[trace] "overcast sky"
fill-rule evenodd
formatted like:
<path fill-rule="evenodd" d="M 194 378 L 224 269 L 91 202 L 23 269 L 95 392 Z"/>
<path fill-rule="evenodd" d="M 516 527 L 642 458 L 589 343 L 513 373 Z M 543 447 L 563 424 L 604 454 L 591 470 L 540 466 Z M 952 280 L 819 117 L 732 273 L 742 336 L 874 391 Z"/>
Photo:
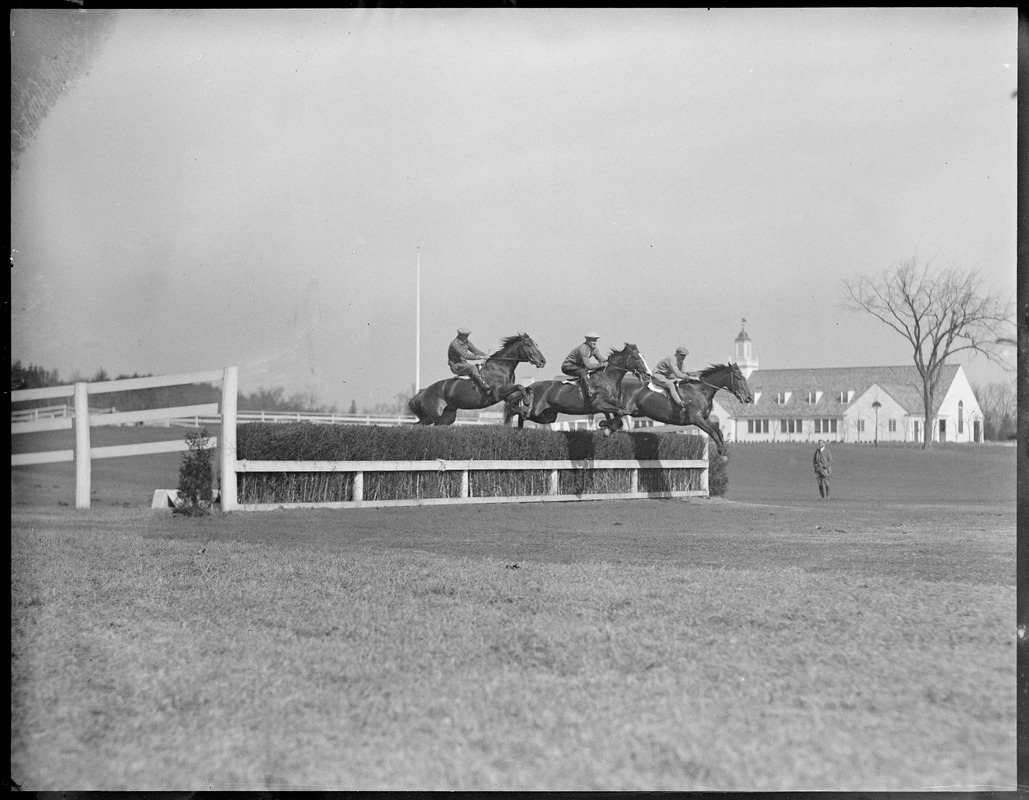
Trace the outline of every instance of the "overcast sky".
<path fill-rule="evenodd" d="M 341 407 L 388 401 L 416 380 L 416 268 L 420 257 L 421 385 L 449 376 L 444 354 L 459 325 L 471 327 L 473 343 L 492 353 L 504 337 L 525 330 L 548 358 L 546 369 L 520 368 L 519 379 L 550 378 L 589 328 L 599 332 L 604 349 L 634 341 L 652 364 L 684 342 L 690 369 L 728 360 L 743 317 L 762 368 L 911 364 L 907 342 L 870 317 L 841 311 L 842 279 L 881 271 L 911 256 L 982 272 L 987 285 L 1015 297 L 1017 9 L 532 10 L 500 9 L 204 10 L 187 14 L 122 10 L 89 70 L 60 95 L 19 160 L 12 182 L 12 357 L 62 372 L 170 374 L 238 365 L 242 392 L 280 386 Z M 1003 377 L 981 358 L 964 364 L 974 383 Z"/>

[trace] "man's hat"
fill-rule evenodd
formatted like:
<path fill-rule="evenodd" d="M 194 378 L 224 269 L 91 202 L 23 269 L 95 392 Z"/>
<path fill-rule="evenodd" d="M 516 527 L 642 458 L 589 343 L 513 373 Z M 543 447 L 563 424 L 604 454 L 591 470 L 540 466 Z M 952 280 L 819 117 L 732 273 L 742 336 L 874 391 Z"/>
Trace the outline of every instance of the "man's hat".
<path fill-rule="evenodd" d="M 598 333 L 591 332 L 587 332 L 585 335 L 584 339 L 591 339 L 596 340 L 600 338 Z"/>
<path fill-rule="evenodd" d="M 675 353 L 677 355 L 688 355 L 689 353 L 688 349 L 684 346 L 680 346 L 676 348 Z"/>
<path fill-rule="evenodd" d="M 457 329 L 457 333 L 460 335 L 470 335 L 471 331 L 471 330 L 465 327 L 461 327 Z"/>

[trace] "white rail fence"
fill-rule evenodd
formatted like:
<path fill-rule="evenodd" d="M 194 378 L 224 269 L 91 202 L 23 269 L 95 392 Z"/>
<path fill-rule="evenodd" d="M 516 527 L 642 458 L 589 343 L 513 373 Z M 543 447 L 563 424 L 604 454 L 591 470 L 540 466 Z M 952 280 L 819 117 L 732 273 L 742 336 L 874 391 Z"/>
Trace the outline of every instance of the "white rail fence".
<path fill-rule="evenodd" d="M 82 382 L 71 385 L 11 391 L 11 403 L 73 397 L 73 415 L 12 421 L 12 435 L 74 428 L 76 445 L 73 450 L 12 454 L 11 465 L 16 466 L 74 461 L 76 466 L 76 508 L 89 509 L 91 494 L 91 459 L 186 451 L 189 445 L 183 440 L 100 447 L 90 447 L 90 427 L 131 424 L 202 416 L 220 421 L 221 436 L 211 438 L 211 445 L 218 448 L 223 505 L 233 506 L 236 495 L 235 471 L 238 371 L 235 366 L 221 370 L 90 383 Z M 89 409 L 89 398 L 94 395 L 170 386 L 220 382 L 222 386 L 222 402 L 125 412 L 94 412 Z"/>
<path fill-rule="evenodd" d="M 419 421 L 414 416 L 379 414 L 347 414 L 322 412 L 272 411 L 237 411 L 237 422 L 256 422 L 279 423 L 306 422 L 317 424 L 343 424 L 387 426 L 413 424 Z M 64 404 L 45 407 L 11 410 L 11 423 L 33 422 L 42 420 L 74 418 L 74 407 Z M 169 415 L 164 416 L 151 422 L 167 426 L 195 426 L 220 424 L 221 419 L 219 414 L 197 414 L 174 417 Z M 494 424 L 502 417 L 497 412 L 496 418 L 484 416 L 475 419 L 458 417 L 455 424 L 479 425 Z M 90 415 L 118 413 L 116 408 L 89 408 Z M 73 387 L 53 387 L 69 389 Z M 167 409 L 172 412 L 178 409 Z"/>
<path fill-rule="evenodd" d="M 362 508 L 477 503 L 503 503 L 655 498 L 709 497 L 709 466 L 705 449 L 705 459 L 683 460 L 494 460 L 374 461 L 236 461 L 236 470 L 245 482 L 246 475 L 256 473 L 352 473 L 351 501 L 308 502 L 239 503 L 238 508 L 248 511 L 311 508 Z M 365 498 L 365 474 L 386 472 L 409 473 L 417 472 L 460 473 L 459 491 L 456 496 L 378 500 Z M 548 472 L 546 494 L 503 495 L 475 494 L 471 489 L 470 474 L 479 471 Z M 569 470 L 629 470 L 630 488 L 625 492 L 605 492 L 559 493 L 559 472 Z M 640 470 L 692 469 L 701 472 L 698 489 L 650 491 L 640 489 Z"/>

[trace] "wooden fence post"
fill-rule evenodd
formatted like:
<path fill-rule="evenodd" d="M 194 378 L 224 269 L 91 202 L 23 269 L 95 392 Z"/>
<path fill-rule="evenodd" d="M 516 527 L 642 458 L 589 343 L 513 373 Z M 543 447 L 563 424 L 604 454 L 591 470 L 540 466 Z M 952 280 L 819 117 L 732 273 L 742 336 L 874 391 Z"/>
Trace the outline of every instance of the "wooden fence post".
<path fill-rule="evenodd" d="M 76 499 L 76 509 L 89 509 L 91 498 L 90 430 L 89 425 L 88 384 L 84 382 L 77 382 L 74 387 L 75 429 Z"/>
<path fill-rule="evenodd" d="M 701 470 L 701 485 L 700 487 L 706 497 L 710 497 L 709 481 L 710 465 L 709 450 L 711 446 L 711 441 L 709 438 L 704 448 L 704 460 L 706 463 L 705 469 Z"/>
<path fill-rule="evenodd" d="M 223 512 L 235 510 L 238 505 L 236 463 L 237 448 L 236 443 L 238 377 L 238 367 L 225 367 L 222 383 L 221 416 L 221 434 L 219 439 L 220 459 L 220 492 L 221 508 Z"/>

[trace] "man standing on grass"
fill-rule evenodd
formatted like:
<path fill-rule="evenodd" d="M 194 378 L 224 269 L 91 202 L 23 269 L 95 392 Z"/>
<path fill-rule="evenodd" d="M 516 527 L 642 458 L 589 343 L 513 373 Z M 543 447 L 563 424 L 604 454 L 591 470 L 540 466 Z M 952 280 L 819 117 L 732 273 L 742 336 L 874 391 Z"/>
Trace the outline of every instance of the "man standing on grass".
<path fill-rule="evenodd" d="M 821 440 L 818 445 L 813 458 L 813 464 L 818 484 L 820 494 L 823 499 L 829 498 L 830 493 L 829 478 L 831 471 L 832 456 L 825 441 Z"/>

